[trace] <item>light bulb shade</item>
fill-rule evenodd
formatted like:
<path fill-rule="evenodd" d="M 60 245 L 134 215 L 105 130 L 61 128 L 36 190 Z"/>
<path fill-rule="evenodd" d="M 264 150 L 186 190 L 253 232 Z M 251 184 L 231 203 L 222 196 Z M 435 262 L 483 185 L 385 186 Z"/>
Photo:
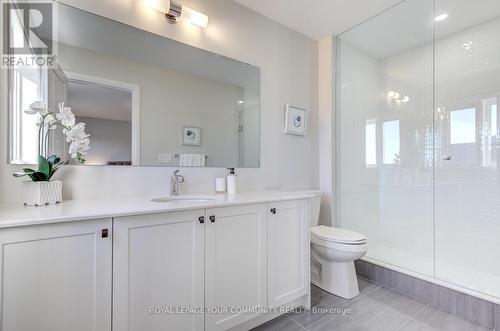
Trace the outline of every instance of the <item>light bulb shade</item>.
<path fill-rule="evenodd" d="M 442 13 L 444 14 L 441 14 L 435 17 L 435 21 L 438 22 L 439 22 L 443 21 L 447 19 L 449 15 L 446 13 Z"/>
<path fill-rule="evenodd" d="M 208 23 L 208 16 L 204 14 L 193 10 L 191 14 L 190 23 L 191 23 L 200 27 L 205 28 L 207 27 Z"/>
<path fill-rule="evenodd" d="M 138 0 L 142 3 L 151 8 L 164 13 L 168 13 L 170 9 L 170 0 Z"/>
<path fill-rule="evenodd" d="M 400 94 L 394 91 L 391 91 L 388 93 L 388 97 L 394 99 L 398 99 L 400 96 Z"/>
<path fill-rule="evenodd" d="M 183 6 L 182 13 L 182 18 L 187 20 L 192 24 L 203 28 L 207 27 L 208 23 L 208 16 L 202 13 L 185 6 Z"/>

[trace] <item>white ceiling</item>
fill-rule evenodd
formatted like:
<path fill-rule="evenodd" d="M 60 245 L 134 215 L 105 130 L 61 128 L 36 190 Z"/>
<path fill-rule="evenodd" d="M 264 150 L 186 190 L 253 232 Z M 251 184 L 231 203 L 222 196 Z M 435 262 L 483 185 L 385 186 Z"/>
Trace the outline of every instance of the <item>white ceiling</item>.
<path fill-rule="evenodd" d="M 434 4 L 432 0 L 407 0 L 397 6 L 343 34 L 340 38 L 375 59 L 383 59 L 399 53 L 431 42 L 435 36 L 437 40 L 490 20 L 500 15 L 500 0 L 436 0 L 436 14 L 434 14 Z M 434 23 L 434 16 L 444 13 L 448 14 L 448 19 Z"/>
<path fill-rule="evenodd" d="M 258 13 L 274 20 L 292 29 L 308 36 L 316 40 L 319 40 L 330 35 L 337 35 L 347 30 L 369 18 L 400 2 L 402 0 L 311 0 L 307 1 L 301 0 L 232 0 Z"/>
<path fill-rule="evenodd" d="M 316 0 L 312 1 L 296 0 L 232 0 L 238 3 L 314 39 L 318 40 L 330 35 L 338 35 L 354 27 L 357 27 L 342 35 L 342 39 L 347 41 L 352 45 L 377 59 L 381 59 L 432 41 L 434 34 L 433 28 L 434 16 L 442 13 L 446 13 L 450 16 L 444 21 L 436 23 L 436 37 L 441 38 L 481 23 L 500 15 L 500 0 L 435 0 L 436 14 L 434 12 L 434 0 Z M 400 3 L 389 11 L 384 10 Z"/>
<path fill-rule="evenodd" d="M 95 85 L 76 82 L 68 82 L 67 86 L 68 90 L 69 103 L 73 111 L 77 117 L 83 117 L 104 119 L 131 122 L 131 112 L 132 102 L 131 93 L 127 91 Z"/>

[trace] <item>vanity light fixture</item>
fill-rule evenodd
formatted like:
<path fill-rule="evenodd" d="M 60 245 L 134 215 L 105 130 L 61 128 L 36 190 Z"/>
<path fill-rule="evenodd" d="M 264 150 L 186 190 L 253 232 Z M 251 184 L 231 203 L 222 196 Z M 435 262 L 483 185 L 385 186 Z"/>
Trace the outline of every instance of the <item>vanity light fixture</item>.
<path fill-rule="evenodd" d="M 172 24 L 176 23 L 181 19 L 188 20 L 192 24 L 203 28 L 207 27 L 208 23 L 208 16 L 202 13 L 180 4 L 172 0 L 140 0 L 148 6 L 163 13 L 168 22 Z"/>
<path fill-rule="evenodd" d="M 446 13 L 442 13 L 444 14 L 441 14 L 435 17 L 435 21 L 437 22 L 440 22 L 446 20 L 448 18 L 448 14 Z"/>

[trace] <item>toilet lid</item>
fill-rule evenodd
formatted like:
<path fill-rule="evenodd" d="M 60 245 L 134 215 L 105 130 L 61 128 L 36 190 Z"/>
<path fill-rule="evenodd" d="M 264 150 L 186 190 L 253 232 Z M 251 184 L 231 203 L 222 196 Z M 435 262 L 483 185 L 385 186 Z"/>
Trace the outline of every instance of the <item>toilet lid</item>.
<path fill-rule="evenodd" d="M 355 232 L 344 229 L 332 227 L 321 225 L 322 226 L 311 227 L 311 234 L 317 238 L 326 241 L 347 244 L 362 244 L 366 243 L 367 239 L 365 235 Z"/>

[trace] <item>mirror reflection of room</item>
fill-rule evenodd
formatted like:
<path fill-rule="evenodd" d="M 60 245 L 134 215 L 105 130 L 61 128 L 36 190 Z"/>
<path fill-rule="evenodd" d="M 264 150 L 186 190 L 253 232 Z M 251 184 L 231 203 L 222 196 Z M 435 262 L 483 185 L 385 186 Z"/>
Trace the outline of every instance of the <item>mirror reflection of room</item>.
<path fill-rule="evenodd" d="M 11 93 L 23 96 L 15 112 L 21 116 L 10 124 L 19 137 L 20 144 L 11 146 L 11 163 L 36 164 L 36 152 L 22 147 L 22 143 L 33 146 L 36 118 L 23 115 L 23 111 L 39 99 L 53 109 L 61 102 L 72 109 L 78 122 L 85 123 L 86 131 L 92 138 L 85 160 L 85 165 L 129 165 L 219 167 L 260 167 L 260 128 L 260 72 L 258 68 L 168 39 L 61 4 L 59 10 L 58 68 L 29 73 L 15 73 L 21 77 L 28 76 L 24 83 L 15 85 L 11 80 Z M 67 155 L 67 145 L 61 132 L 50 132 L 51 150 L 59 155 Z M 185 135 L 185 127 L 198 131 L 195 142 Z"/>

